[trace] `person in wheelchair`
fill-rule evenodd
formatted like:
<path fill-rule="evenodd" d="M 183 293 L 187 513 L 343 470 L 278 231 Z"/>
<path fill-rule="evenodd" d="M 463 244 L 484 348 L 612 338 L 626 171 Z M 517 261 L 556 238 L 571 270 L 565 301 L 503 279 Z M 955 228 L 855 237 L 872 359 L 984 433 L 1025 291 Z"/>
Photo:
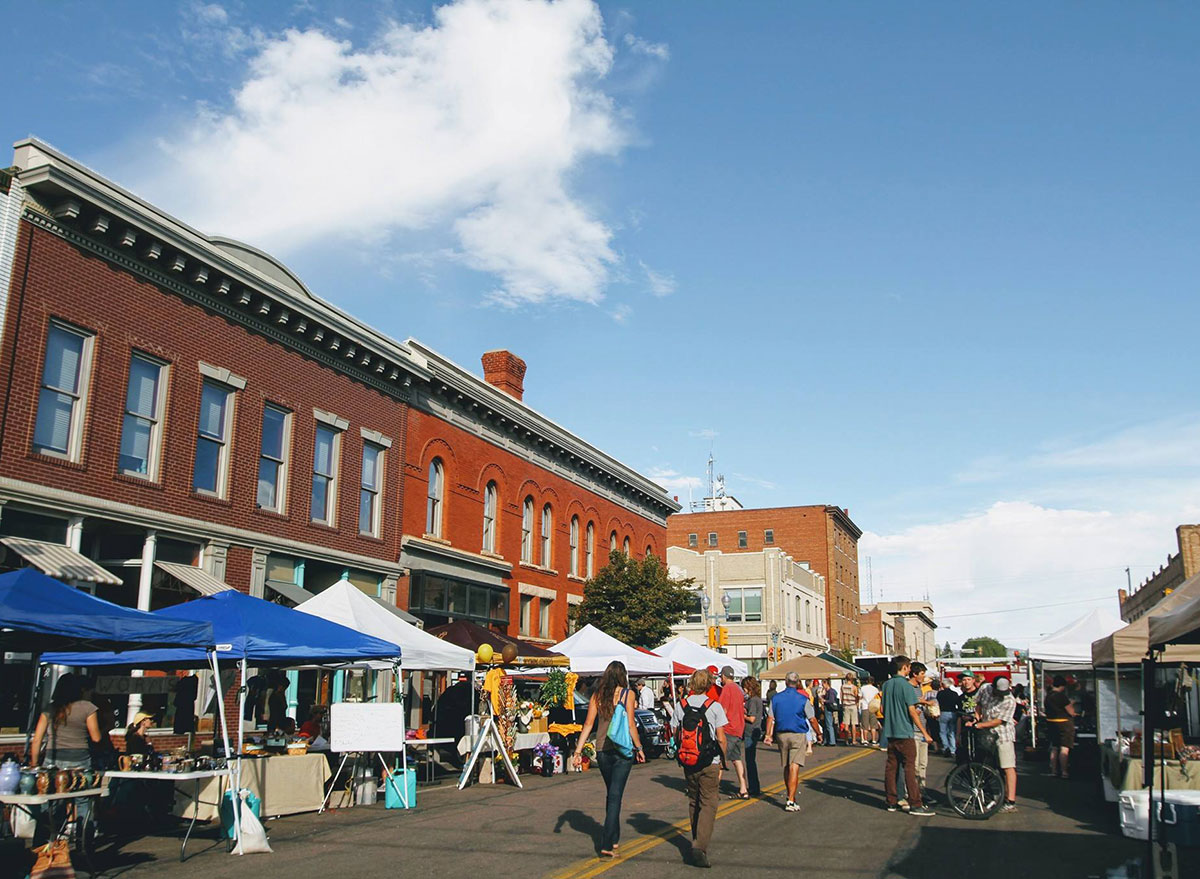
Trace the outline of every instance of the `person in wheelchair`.
<path fill-rule="evenodd" d="M 992 684 L 982 688 L 976 705 L 978 719 L 974 724 L 974 729 L 984 734 L 976 740 L 976 745 L 985 747 L 995 755 L 1005 780 L 1006 797 L 1000 811 L 1006 813 L 1016 812 L 1016 789 L 1017 785 L 1015 737 L 1016 725 L 1015 721 L 1016 701 L 1012 693 L 1011 682 L 1007 677 L 1002 676 L 995 679 Z"/>

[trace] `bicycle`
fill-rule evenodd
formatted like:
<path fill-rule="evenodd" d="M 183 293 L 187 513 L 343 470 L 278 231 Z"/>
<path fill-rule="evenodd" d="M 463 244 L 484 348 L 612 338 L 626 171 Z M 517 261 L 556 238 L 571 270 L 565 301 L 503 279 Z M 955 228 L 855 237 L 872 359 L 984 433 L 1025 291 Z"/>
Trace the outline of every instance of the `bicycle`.
<path fill-rule="evenodd" d="M 955 766 L 947 776 L 945 787 L 947 799 L 955 812 L 962 817 L 971 820 L 986 820 L 998 811 L 1003 804 L 1006 794 L 1006 785 L 1002 774 L 992 760 L 986 762 L 976 755 L 981 750 L 976 741 L 976 730 L 972 727 L 964 727 L 963 741 L 968 761 Z"/>

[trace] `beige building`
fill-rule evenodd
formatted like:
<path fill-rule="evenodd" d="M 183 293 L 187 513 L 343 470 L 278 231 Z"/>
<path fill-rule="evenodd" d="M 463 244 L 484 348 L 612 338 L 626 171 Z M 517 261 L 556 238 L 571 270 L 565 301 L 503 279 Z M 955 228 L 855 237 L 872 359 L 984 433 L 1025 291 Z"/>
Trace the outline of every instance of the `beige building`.
<path fill-rule="evenodd" d="M 1128 623 L 1136 620 L 1145 614 L 1187 579 L 1200 571 L 1200 525 L 1185 525 L 1176 528 L 1178 553 L 1168 557 L 1167 564 L 1159 569 L 1131 594 L 1122 589 L 1118 591 L 1121 618 Z"/>
<path fill-rule="evenodd" d="M 926 601 L 908 601 L 904 602 L 880 602 L 875 605 L 864 607 L 862 611 L 864 617 L 878 611 L 882 631 L 889 626 L 894 628 L 894 652 L 902 652 L 911 659 L 920 661 L 931 667 L 937 656 L 937 646 L 935 632 L 937 627 L 931 602 Z M 886 648 L 876 652 L 885 653 L 889 652 Z"/>
<path fill-rule="evenodd" d="M 723 553 L 717 549 L 701 553 L 681 547 L 667 547 L 667 559 L 670 572 L 676 578 L 694 578 L 696 591 L 695 603 L 685 622 L 674 628 L 677 634 L 707 645 L 709 625 L 724 625 L 728 639 L 725 649 L 731 656 L 747 662 L 752 674 L 779 660 L 824 651 L 828 646 L 825 609 L 825 578 L 781 549 L 773 547 L 756 552 Z M 768 649 L 776 658 L 769 660 Z M 728 607 L 722 600 L 729 596 Z M 709 600 L 706 611 L 703 598 Z"/>

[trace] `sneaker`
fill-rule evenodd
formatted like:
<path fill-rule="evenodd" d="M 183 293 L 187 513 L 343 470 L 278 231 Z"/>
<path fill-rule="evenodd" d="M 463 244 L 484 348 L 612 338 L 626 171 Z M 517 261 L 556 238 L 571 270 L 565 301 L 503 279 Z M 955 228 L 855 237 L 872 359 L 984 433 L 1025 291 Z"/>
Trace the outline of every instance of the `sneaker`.
<path fill-rule="evenodd" d="M 704 868 L 710 868 L 711 864 L 705 851 L 697 849 L 692 850 L 692 862 L 694 866 Z"/>
<path fill-rule="evenodd" d="M 1014 813 L 1018 811 L 1017 806 L 1015 802 L 1005 802 L 1001 807 L 999 811 L 1002 813 Z"/>
<path fill-rule="evenodd" d="M 785 806 L 785 811 L 790 812 L 796 812 L 800 811 L 800 805 L 792 801 L 788 801 Z"/>
<path fill-rule="evenodd" d="M 924 817 L 937 815 L 934 811 L 924 806 L 922 806 L 909 810 L 908 814 L 914 816 Z"/>
<path fill-rule="evenodd" d="M 878 750 L 882 751 L 886 751 L 887 750 L 886 746 L 881 745 L 877 745 L 879 746 L 876 746 Z"/>
<path fill-rule="evenodd" d="M 899 806 L 895 804 L 889 804 L 886 806 L 886 810 L 893 813 L 899 811 Z"/>

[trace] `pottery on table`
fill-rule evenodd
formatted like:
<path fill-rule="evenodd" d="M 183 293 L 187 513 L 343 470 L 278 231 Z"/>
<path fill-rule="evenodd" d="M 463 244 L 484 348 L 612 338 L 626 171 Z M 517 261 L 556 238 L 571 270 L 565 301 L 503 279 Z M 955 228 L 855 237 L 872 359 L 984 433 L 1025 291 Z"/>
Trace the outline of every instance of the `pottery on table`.
<path fill-rule="evenodd" d="M 35 793 L 37 788 L 37 772 L 31 768 L 21 769 L 18 792 L 24 795 L 31 795 Z"/>
<path fill-rule="evenodd" d="M 53 779 L 48 769 L 42 768 L 37 771 L 36 780 L 36 792 L 40 795 L 51 793 L 52 783 Z"/>
<path fill-rule="evenodd" d="M 16 792 L 19 786 L 21 778 L 20 768 L 16 761 L 10 758 L 0 764 L 0 794 L 12 794 Z"/>
<path fill-rule="evenodd" d="M 70 771 L 65 769 L 59 769 L 55 772 L 53 777 L 54 783 L 54 792 L 59 793 L 69 792 L 72 788 L 72 776 Z"/>

